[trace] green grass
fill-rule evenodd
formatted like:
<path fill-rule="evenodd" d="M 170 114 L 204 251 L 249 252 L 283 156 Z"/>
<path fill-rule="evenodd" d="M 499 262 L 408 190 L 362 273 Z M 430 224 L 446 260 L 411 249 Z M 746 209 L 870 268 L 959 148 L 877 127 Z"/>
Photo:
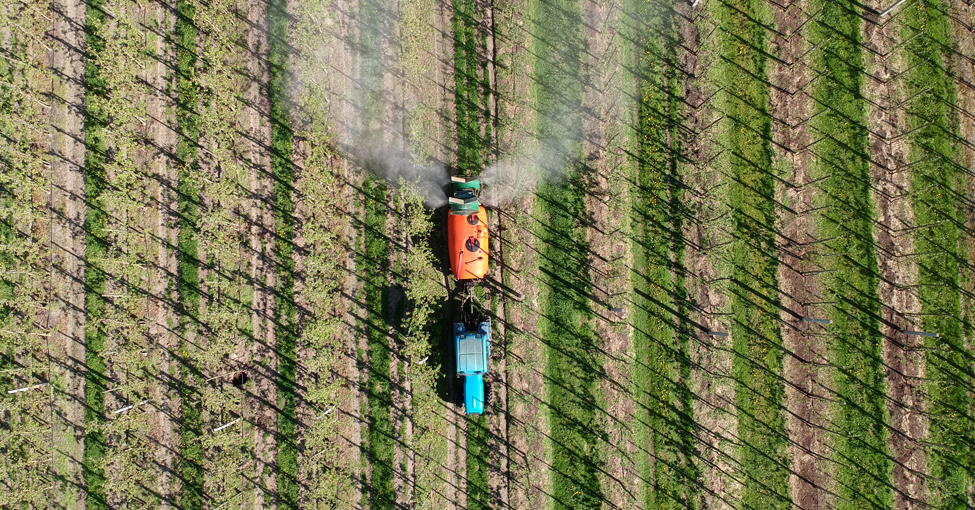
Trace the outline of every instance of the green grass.
<path fill-rule="evenodd" d="M 372 468 L 372 480 L 371 503 L 373 507 L 387 507 L 395 504 L 395 494 L 393 486 L 395 441 L 391 415 L 390 366 L 391 354 L 388 334 L 391 311 L 389 307 L 387 275 L 389 271 L 390 242 L 386 232 L 387 202 L 387 187 L 382 180 L 367 176 L 364 186 L 365 194 L 365 247 L 357 263 L 359 274 L 364 281 L 367 315 L 361 326 L 365 331 L 368 342 L 368 383 L 367 388 L 369 425 L 367 435 L 367 459 Z"/>
<path fill-rule="evenodd" d="M 771 118 L 767 110 L 768 86 L 765 76 L 766 51 L 765 30 L 755 21 L 767 16 L 764 0 L 732 0 L 716 8 L 722 31 L 719 42 L 726 89 L 725 119 L 726 133 L 722 141 L 729 153 L 726 175 L 731 181 L 730 202 L 735 230 L 731 251 L 731 282 L 733 361 L 739 441 L 738 454 L 745 477 L 742 499 L 743 508 L 769 510 L 789 508 L 787 443 L 781 411 L 785 389 L 779 378 L 783 365 L 776 276 L 778 265 L 773 233 L 775 219 L 773 175 L 771 169 Z"/>
<path fill-rule="evenodd" d="M 539 237 L 542 242 L 540 272 L 545 275 L 542 284 L 542 307 L 539 325 L 545 348 L 545 387 L 552 441 L 551 446 L 552 471 L 555 508 L 600 508 L 603 500 L 600 483 L 605 439 L 597 409 L 598 382 L 602 373 L 598 342 L 589 322 L 592 314 L 589 304 L 590 284 L 587 271 L 582 270 L 588 251 L 584 229 L 579 220 L 586 212 L 584 200 L 585 191 L 579 178 L 575 178 L 565 185 L 544 185 L 539 190 L 536 205 L 536 218 L 541 225 Z"/>
<path fill-rule="evenodd" d="M 274 181 L 274 210 L 276 239 L 274 248 L 277 276 L 275 299 L 275 315 L 278 362 L 277 395 L 278 403 L 278 430 L 277 477 L 279 504 L 286 508 L 298 508 L 300 495 L 298 459 L 296 408 L 296 347 L 298 338 L 295 297 L 295 262 L 293 258 L 294 218 L 293 190 L 294 168 L 291 159 L 293 139 L 290 117 L 290 102 L 291 72 L 289 62 L 289 19 L 286 0 L 270 0 L 268 4 L 269 32 L 269 57 L 271 137 L 272 141 L 271 168 Z"/>
<path fill-rule="evenodd" d="M 489 138 L 482 133 L 480 109 L 487 107 L 481 103 L 486 98 L 481 92 L 482 83 L 479 74 L 487 82 L 487 72 L 478 65 L 477 58 L 478 43 L 475 19 L 475 5 L 473 0 L 452 0 L 453 8 L 454 57 L 456 90 L 455 101 L 458 140 L 457 155 L 457 166 L 461 175 L 476 175 L 484 165 L 485 147 Z"/>
<path fill-rule="evenodd" d="M 482 509 L 486 510 L 492 508 L 488 483 L 489 455 L 489 447 L 488 443 L 489 435 L 488 422 L 485 415 L 467 415 L 467 509 Z M 492 409 L 485 408 L 485 412 L 492 412 Z"/>
<path fill-rule="evenodd" d="M 832 373 L 833 386 L 842 403 L 834 406 L 834 425 L 840 432 L 834 439 L 835 482 L 838 490 L 837 508 L 887 508 L 893 505 L 892 464 L 886 444 L 888 419 L 886 410 L 881 335 L 879 321 L 878 271 L 873 241 L 873 218 L 867 150 L 866 105 L 862 97 L 864 68 L 861 44 L 861 21 L 859 5 L 851 1 L 820 0 L 815 9 L 823 9 L 811 29 L 813 45 L 830 38 L 828 49 L 814 53 L 816 69 L 825 73 L 813 92 L 819 114 L 810 125 L 814 138 L 825 137 L 814 148 L 815 155 L 811 179 L 821 180 L 817 206 L 826 206 L 815 215 L 820 238 L 835 239 L 824 246 L 827 251 L 841 256 L 819 258 L 824 268 L 834 271 L 820 275 L 826 301 L 835 302 L 827 311 L 830 320 L 829 355 L 835 369 Z"/>
<path fill-rule="evenodd" d="M 85 141 L 85 184 L 88 213 L 85 220 L 86 244 L 85 261 L 86 311 L 85 334 L 85 438 L 82 465 L 88 508 L 107 508 L 108 504 L 103 487 L 105 483 L 105 472 L 102 464 L 106 449 L 106 437 L 102 428 L 105 422 L 105 393 L 108 381 L 106 364 L 101 355 L 108 337 L 103 320 L 107 312 L 108 302 L 103 296 L 106 290 L 106 274 L 101 266 L 108 254 L 107 226 L 109 219 L 101 196 L 107 185 L 107 154 L 106 129 L 109 123 L 109 116 L 104 104 L 109 98 L 105 77 L 100 75 L 100 58 L 106 58 L 104 32 L 106 28 L 105 0 L 94 0 L 88 3 L 86 21 L 88 37 L 85 73 L 86 88 Z"/>
<path fill-rule="evenodd" d="M 198 328 L 200 297 L 198 244 L 196 238 L 199 227 L 199 212 L 200 192 L 195 180 L 200 171 L 198 157 L 198 142 L 200 134 L 200 119 L 197 111 L 200 89 L 196 79 L 197 56 L 196 51 L 198 29 L 195 24 L 196 4 L 191 0 L 179 0 L 177 4 L 176 35 L 177 67 L 176 75 L 178 140 L 176 154 L 179 167 L 177 189 L 179 228 L 177 243 L 178 272 L 177 289 L 180 316 L 178 329 L 180 340 L 178 358 L 181 363 L 181 378 L 182 418 L 181 429 L 182 449 L 180 457 L 179 476 L 183 479 L 178 500 L 181 507 L 195 510 L 204 508 L 204 468 L 205 454 L 201 440 L 204 426 L 202 418 L 202 396 L 197 388 L 202 384 L 203 377 L 199 370 L 191 365 L 188 349 L 193 347 L 187 339 L 195 336 Z"/>
<path fill-rule="evenodd" d="M 915 233 L 915 251 L 926 255 L 918 256 L 920 284 L 919 292 L 924 318 L 918 327 L 941 334 L 939 338 L 926 338 L 926 376 L 932 381 L 928 384 L 925 410 L 929 413 L 930 440 L 937 445 L 927 448 L 927 463 L 931 474 L 932 504 L 940 509 L 969 509 L 967 493 L 971 487 L 973 427 L 969 389 L 972 378 L 971 354 L 966 347 L 961 318 L 959 276 L 960 265 L 967 264 L 964 253 L 959 252 L 959 226 L 965 221 L 958 202 L 972 198 L 963 196 L 962 174 L 955 163 L 958 154 L 953 141 L 958 131 L 958 117 L 951 107 L 957 103 L 956 92 L 948 71 L 942 63 L 951 61 L 951 24 L 946 14 L 948 7 L 944 1 L 922 0 L 906 6 L 899 19 L 901 40 L 911 40 L 904 46 L 907 74 L 905 97 L 919 96 L 907 105 L 908 130 L 916 130 L 909 136 L 912 186 L 911 202 L 914 209 L 916 225 L 928 225 Z"/>
<path fill-rule="evenodd" d="M 589 302 L 591 284 L 586 266 L 589 251 L 586 239 L 586 185 L 583 170 L 578 163 L 582 158 L 581 115 L 582 86 L 580 75 L 585 43 L 579 3 L 569 0 L 532 2 L 532 21 L 536 32 L 534 48 L 535 57 L 532 91 L 537 113 L 536 126 L 539 138 L 554 161 L 545 161 L 553 171 L 566 172 L 567 182 L 540 185 L 535 206 L 536 232 L 540 243 L 541 305 L 539 328 L 545 347 L 545 389 L 551 438 L 550 445 L 553 508 L 601 508 L 604 499 L 600 482 L 605 454 L 601 417 L 597 414 L 598 384 L 602 371 L 598 343 L 590 322 L 593 315 Z"/>
<path fill-rule="evenodd" d="M 680 122 L 678 100 L 680 89 L 676 71 L 672 8 L 661 2 L 633 2 L 634 14 L 641 28 L 635 36 L 639 42 L 635 63 L 638 71 L 639 125 L 637 136 L 638 163 L 633 190 L 634 250 L 634 272 L 631 276 L 634 290 L 633 339 L 637 360 L 633 367 L 637 408 L 634 434 L 637 445 L 637 464 L 641 477 L 639 499 L 644 508 L 695 508 L 699 482 L 694 457 L 692 394 L 687 385 L 690 376 L 689 339 L 686 322 L 680 319 L 686 315 L 686 292 L 681 271 L 674 271 L 682 264 L 683 248 L 679 210 L 681 198 L 678 172 L 679 152 L 677 127 Z"/>
<path fill-rule="evenodd" d="M 357 258 L 357 270 L 365 289 L 366 317 L 359 323 L 368 341 L 368 367 L 360 365 L 360 369 L 368 370 L 367 399 L 364 410 L 369 420 L 363 463 L 372 468 L 371 489 L 369 495 L 371 507 L 382 508 L 395 506 L 394 471 L 395 440 L 391 413 L 390 364 L 391 358 L 389 333 L 394 313 L 389 307 L 389 283 L 387 276 L 390 272 L 390 241 L 386 226 L 388 211 L 387 184 L 367 173 L 362 195 L 365 211 L 363 237 L 364 241 L 363 250 Z M 383 27 L 389 20 L 383 2 L 360 0 L 360 25 L 362 61 L 362 81 L 367 84 L 362 99 L 364 113 L 362 139 L 373 142 L 382 141 L 385 112 L 382 84 L 383 77 L 382 54 Z"/>

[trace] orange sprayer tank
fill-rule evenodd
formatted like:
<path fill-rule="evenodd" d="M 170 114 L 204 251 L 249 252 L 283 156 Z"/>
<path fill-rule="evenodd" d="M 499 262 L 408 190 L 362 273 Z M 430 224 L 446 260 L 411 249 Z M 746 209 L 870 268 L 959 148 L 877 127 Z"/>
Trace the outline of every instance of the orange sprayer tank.
<path fill-rule="evenodd" d="M 458 214 L 451 210 L 448 216 L 448 246 L 452 271 L 457 280 L 467 280 L 482 279 L 487 275 L 489 262 L 489 237 L 486 208 L 479 206 L 477 212 L 468 214 Z"/>

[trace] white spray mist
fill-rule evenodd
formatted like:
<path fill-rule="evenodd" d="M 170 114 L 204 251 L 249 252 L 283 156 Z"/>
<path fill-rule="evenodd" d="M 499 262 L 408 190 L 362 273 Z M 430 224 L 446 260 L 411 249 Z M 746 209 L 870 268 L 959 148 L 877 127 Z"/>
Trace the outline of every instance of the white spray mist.
<path fill-rule="evenodd" d="M 448 172 L 443 163 L 435 162 L 422 164 L 415 162 L 415 158 L 409 153 L 388 148 L 372 143 L 367 143 L 347 148 L 344 152 L 352 157 L 361 168 L 374 175 L 383 179 L 392 186 L 399 186 L 401 181 L 413 186 L 423 198 L 425 207 L 436 208 L 447 204 L 447 197 L 444 190 L 450 180 Z"/>

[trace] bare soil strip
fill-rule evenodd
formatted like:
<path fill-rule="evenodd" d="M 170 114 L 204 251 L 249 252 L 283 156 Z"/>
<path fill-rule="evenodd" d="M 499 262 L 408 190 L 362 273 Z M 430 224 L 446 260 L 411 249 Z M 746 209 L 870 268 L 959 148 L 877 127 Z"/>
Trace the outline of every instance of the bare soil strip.
<path fill-rule="evenodd" d="M 733 508 L 741 498 L 740 468 L 735 457 L 734 447 L 737 429 L 734 380 L 726 376 L 732 369 L 730 326 L 730 301 L 726 286 L 721 283 L 729 276 L 722 260 L 728 258 L 729 238 L 732 228 L 728 205 L 729 180 L 716 163 L 722 151 L 719 144 L 715 142 L 721 117 L 716 96 L 723 86 L 723 79 L 717 74 L 719 57 L 715 45 L 717 35 L 715 15 L 710 4 L 702 4 L 697 8 L 678 8 L 677 31 L 680 35 L 677 56 L 681 71 L 686 77 L 684 96 L 687 102 L 687 112 L 683 119 L 683 142 L 689 163 L 683 181 L 689 189 L 685 194 L 686 208 L 694 220 L 685 222 L 682 235 L 687 244 L 684 267 L 688 273 L 687 292 L 696 309 L 690 313 L 690 320 L 699 321 L 700 330 L 692 330 L 693 339 L 689 351 L 691 365 L 691 390 L 695 396 L 692 411 L 696 425 L 701 488 L 701 506 L 709 508 Z"/>
<path fill-rule="evenodd" d="M 175 48 L 169 42 L 167 35 L 174 32 L 176 18 L 166 5 L 155 3 L 150 10 L 147 30 L 154 44 L 148 49 L 155 60 L 148 73 L 147 115 L 149 124 L 147 142 L 152 147 L 150 191 L 156 216 L 154 223 L 146 227 L 151 229 L 156 249 L 150 287 L 152 298 L 147 314 L 152 320 L 148 333 L 154 344 L 152 351 L 152 362 L 158 373 L 150 398 L 155 407 L 150 437 L 155 443 L 153 474 L 156 480 L 155 488 L 162 508 L 171 508 L 180 489 L 179 477 L 174 476 L 178 453 L 177 424 L 175 420 L 178 409 L 178 387 L 174 382 L 178 376 L 178 360 L 176 356 L 179 340 L 173 328 L 177 321 L 176 295 L 171 285 L 172 277 L 178 270 L 175 247 L 177 243 L 177 212 L 176 184 L 178 163 L 172 158 L 176 148 L 176 101 L 174 96 L 167 93 L 167 85 L 174 78 L 170 66 L 176 59 Z"/>
<path fill-rule="evenodd" d="M 272 254 L 274 239 L 274 216 L 271 210 L 274 183 L 271 174 L 271 135 L 269 85 L 268 2 L 260 0 L 248 0 L 241 10 L 246 14 L 247 81 L 243 84 L 246 101 L 243 106 L 242 133 L 246 138 L 242 160 L 245 164 L 250 194 L 247 206 L 250 296 L 250 336 L 244 344 L 248 378 L 254 383 L 247 384 L 243 407 L 245 420 L 241 427 L 248 443 L 253 445 L 252 457 L 241 468 L 246 483 L 242 488 L 247 504 L 257 508 L 272 504 L 275 495 L 268 493 L 274 482 L 266 477 L 274 477 L 275 453 L 274 441 L 276 396 L 273 370 L 267 369 L 276 366 L 273 348 L 276 344 L 273 289 L 276 281 Z"/>
<path fill-rule="evenodd" d="M 808 36 L 809 4 L 798 0 L 774 10 L 775 30 L 771 43 L 776 59 L 770 63 L 770 77 L 773 87 L 770 114 L 773 118 L 772 135 L 775 144 L 773 166 L 777 168 L 782 181 L 777 182 L 776 196 L 780 218 L 779 258 L 781 262 L 778 278 L 784 310 L 779 314 L 783 323 L 783 346 L 788 354 L 784 359 L 783 376 L 786 382 L 786 431 L 791 440 L 789 445 L 791 498 L 798 507 L 806 510 L 830 507 L 830 495 L 822 488 L 830 486 L 831 465 L 827 461 L 824 442 L 828 441 L 822 429 L 828 419 L 826 403 L 821 397 L 822 390 L 817 383 L 828 384 L 829 374 L 821 364 L 826 348 L 823 327 L 803 321 L 799 317 L 821 318 L 827 316 L 815 262 L 816 240 L 821 239 L 814 218 L 816 188 L 809 183 L 814 180 L 810 170 L 811 158 L 808 148 L 812 140 L 807 123 L 814 105 L 808 90 L 814 73 L 802 57 L 809 48 Z"/>
<path fill-rule="evenodd" d="M 586 198 L 586 208 L 592 220 L 588 232 L 588 241 L 592 255 L 590 269 L 594 293 L 593 308 L 597 318 L 595 330 L 602 342 L 599 347 L 605 354 L 603 365 L 605 376 L 599 383 L 604 400 L 596 404 L 606 412 L 599 418 L 606 432 L 606 444 L 602 447 L 607 462 L 600 482 L 607 501 L 615 507 L 626 508 L 635 505 L 638 488 L 633 451 L 633 423 L 635 403 L 629 388 L 631 383 L 630 358 L 632 330 L 626 322 L 630 304 L 626 298 L 630 290 L 627 268 L 632 265 L 631 245 L 626 242 L 632 228 L 630 217 L 630 193 L 621 193 L 633 168 L 623 152 L 635 146 L 630 126 L 633 120 L 632 97 L 635 79 L 626 62 L 632 55 L 625 38 L 627 18 L 626 7 L 622 1 L 608 2 L 585 1 L 583 5 L 583 18 L 587 26 L 586 35 L 589 52 L 583 68 L 593 81 L 585 88 L 583 106 L 592 113 L 584 120 L 587 140 L 582 151 L 592 170 L 591 192 Z"/>
<path fill-rule="evenodd" d="M 51 36 L 48 60 L 53 74 L 51 96 L 51 181 L 50 207 L 53 217 L 51 228 L 52 272 L 52 288 L 56 303 L 51 303 L 51 368 L 50 381 L 54 395 L 52 424 L 52 437 L 54 486 L 51 491 L 51 503 L 66 508 L 84 507 L 86 499 L 81 463 L 84 446 L 84 379 L 85 241 L 83 226 L 87 213 L 84 197 L 84 95 L 85 2 L 69 0 L 56 0 L 51 3 Z"/>
<path fill-rule="evenodd" d="M 895 490 L 893 505 L 898 510 L 918 508 L 928 498 L 926 476 L 926 454 L 921 442 L 928 434 L 927 418 L 920 411 L 924 401 L 923 381 L 925 370 L 923 351 L 917 348 L 923 343 L 920 338 L 904 335 L 902 331 L 909 328 L 903 316 L 921 312 L 917 293 L 918 271 L 916 258 L 901 256 L 916 252 L 913 236 L 906 230 L 915 223 L 910 201 L 905 199 L 911 192 L 910 172 L 903 170 L 909 159 L 909 149 L 906 138 L 896 136 L 908 130 L 905 114 L 896 107 L 905 100 L 902 83 L 894 78 L 904 64 L 902 57 L 892 52 L 897 42 L 896 24 L 867 15 L 862 26 L 865 69 L 867 74 L 864 87 L 867 106 L 868 149 L 871 161 L 872 199 L 875 205 L 877 222 L 874 229 L 879 271 L 878 292 L 883 306 L 881 310 L 885 375 L 890 398 L 887 405 L 892 431 L 887 441 L 893 458 L 892 481 Z"/>

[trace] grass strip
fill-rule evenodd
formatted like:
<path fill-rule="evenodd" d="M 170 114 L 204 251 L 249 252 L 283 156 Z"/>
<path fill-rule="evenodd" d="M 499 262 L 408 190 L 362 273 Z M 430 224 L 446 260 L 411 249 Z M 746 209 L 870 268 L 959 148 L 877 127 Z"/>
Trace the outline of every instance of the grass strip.
<path fill-rule="evenodd" d="M 841 403 L 834 406 L 834 425 L 841 433 L 834 437 L 835 482 L 838 486 L 837 508 L 887 508 L 893 505 L 892 464 L 886 444 L 888 418 L 885 403 L 885 387 L 879 318 L 878 270 L 872 232 L 873 212 L 867 151 L 867 134 L 865 106 L 862 95 L 864 70 L 861 42 L 861 18 L 857 3 L 850 0 L 818 0 L 813 8 L 821 13 L 811 29 L 813 47 L 827 39 L 826 50 L 815 52 L 814 62 L 826 79 L 817 81 L 813 96 L 818 106 L 811 128 L 820 141 L 814 148 L 812 179 L 820 181 L 817 207 L 816 222 L 821 237 L 831 239 L 826 248 L 831 256 L 818 259 L 829 272 L 820 275 L 827 301 L 836 303 L 827 310 L 831 321 L 828 352 L 833 365 L 833 383 Z"/>
<path fill-rule="evenodd" d="M 368 349 L 368 367 L 359 366 L 361 370 L 368 370 L 367 401 L 363 404 L 369 423 L 364 449 L 366 453 L 362 461 L 371 466 L 371 480 L 370 505 L 376 508 L 394 507 L 395 503 L 394 471 L 395 438 L 391 411 L 392 405 L 390 371 L 391 352 L 389 334 L 392 312 L 389 299 L 390 239 L 386 229 L 386 223 L 389 210 L 388 188 L 383 180 L 373 177 L 367 169 L 362 195 L 365 212 L 363 237 L 364 246 L 358 257 L 357 266 L 365 288 L 366 316 L 360 324 L 366 336 Z M 362 62 L 362 80 L 365 85 L 363 101 L 363 133 L 361 138 L 374 143 L 383 140 L 384 117 L 382 45 L 385 24 L 389 23 L 387 6 L 381 1 L 359 0 Z"/>
<path fill-rule="evenodd" d="M 469 509 L 482 509 L 487 510 L 492 508 L 488 483 L 489 455 L 489 449 L 488 442 L 489 434 L 487 418 L 483 415 L 467 415 L 467 504 Z M 486 408 L 485 412 L 493 411 Z"/>
<path fill-rule="evenodd" d="M 545 385 L 549 416 L 554 508 L 601 508 L 604 499 L 600 482 L 605 454 L 601 449 L 605 436 L 597 415 L 597 386 L 602 370 L 597 340 L 590 321 L 593 314 L 589 304 L 591 283 L 586 269 L 588 260 L 586 190 L 585 178 L 580 163 L 582 156 L 582 80 L 581 73 L 586 44 L 580 5 L 574 0 L 532 1 L 531 10 L 534 29 L 534 81 L 532 91 L 537 113 L 536 126 L 538 136 L 549 155 L 542 158 L 547 172 L 566 172 L 565 183 L 544 184 L 539 187 L 535 215 L 540 248 L 540 270 L 543 275 L 539 330 L 546 346 Z"/>
<path fill-rule="evenodd" d="M 296 407 L 297 329 L 295 295 L 295 262 L 292 255 L 294 247 L 294 207 L 293 200 L 294 166 L 292 162 L 293 134 L 290 118 L 290 110 L 289 19 L 286 0 L 268 0 L 269 40 L 269 89 L 272 151 L 271 156 L 271 168 L 274 181 L 274 211 L 276 239 L 274 251 L 277 273 L 275 297 L 275 327 L 278 361 L 277 396 L 278 401 L 277 478 L 279 505 L 288 508 L 298 508 L 300 493 L 298 462 Z"/>
<path fill-rule="evenodd" d="M 639 29 L 634 36 L 639 41 L 635 64 L 638 71 L 639 122 L 637 136 L 638 163 L 633 187 L 634 251 L 634 271 L 631 275 L 634 290 L 633 339 L 637 361 L 632 368 L 638 404 L 635 427 L 638 469 L 641 474 L 639 498 L 644 508 L 696 508 L 697 469 L 693 461 L 693 426 L 691 393 L 687 385 L 690 376 L 689 339 L 685 324 L 678 319 L 685 314 L 683 276 L 675 268 L 682 262 L 681 217 L 676 214 L 680 199 L 677 170 L 678 160 L 679 91 L 675 68 L 672 7 L 662 2 L 638 2 L 632 4 Z"/>
<path fill-rule="evenodd" d="M 382 180 L 369 176 L 363 185 L 365 205 L 364 251 L 360 254 L 357 266 L 364 280 L 367 315 L 362 326 L 367 338 L 369 363 L 367 391 L 369 424 L 366 451 L 372 470 L 372 482 L 371 503 L 374 508 L 395 506 L 395 492 L 393 483 L 395 442 L 391 414 L 392 402 L 390 386 L 390 366 L 391 356 L 389 338 L 389 313 L 388 284 L 390 241 L 386 233 L 387 203 L 387 186 Z"/>
<path fill-rule="evenodd" d="M 204 469 L 205 455 L 203 447 L 202 395 L 198 389 L 203 383 L 203 375 L 190 361 L 188 350 L 198 330 L 200 301 L 198 244 L 200 191 L 196 179 L 199 173 L 198 146 L 201 125 L 198 109 L 200 89 L 196 79 L 198 29 L 195 24 L 196 4 L 193 0 L 179 0 L 177 4 L 176 35 L 177 65 L 176 77 L 178 138 L 176 152 L 179 167 L 177 187 L 177 207 L 179 218 L 179 230 L 177 238 L 178 276 L 177 285 L 180 345 L 179 349 L 182 407 L 181 435 L 182 443 L 179 471 L 182 483 L 178 499 L 181 507 L 194 510 L 204 508 Z"/>
<path fill-rule="evenodd" d="M 766 53 L 765 30 L 759 21 L 767 16 L 764 0 L 730 0 L 716 8 L 721 29 L 719 45 L 724 77 L 726 126 L 722 141 L 729 154 L 725 174 L 731 180 L 730 201 L 735 229 L 731 252 L 730 285 L 732 307 L 733 369 L 738 419 L 739 454 L 746 478 L 742 494 L 742 507 L 760 510 L 789 508 L 787 442 L 781 410 L 784 397 L 784 387 L 780 379 L 783 367 L 776 275 L 778 264 L 773 232 L 775 223 L 774 180 L 771 168 L 771 117 L 768 111 L 768 84 L 766 76 Z"/>
<path fill-rule="evenodd" d="M 484 146 L 487 139 L 482 135 L 480 111 L 487 111 L 482 105 L 481 85 L 477 55 L 477 29 L 474 0 L 452 0 L 453 8 L 454 57 L 456 90 L 455 103 L 458 142 L 457 155 L 457 165 L 461 176 L 473 175 L 480 171 L 483 165 Z M 484 80 L 488 79 L 485 71 Z"/>
<path fill-rule="evenodd" d="M 105 77 L 101 75 L 100 59 L 104 57 L 106 21 L 105 0 L 93 0 L 87 4 L 86 16 L 87 46 L 85 69 L 86 101 L 85 126 L 85 183 L 88 212 L 85 221 L 86 244 L 85 261 L 86 312 L 85 333 L 85 435 L 82 472 L 87 498 L 87 507 L 96 509 L 107 508 L 108 504 L 103 487 L 105 483 L 105 474 L 102 463 L 107 447 L 105 434 L 102 428 L 105 422 L 105 393 L 108 381 L 106 364 L 101 354 L 105 346 L 108 334 L 103 320 L 107 312 L 108 302 L 105 296 L 107 275 L 101 264 L 107 257 L 109 245 L 107 238 L 108 217 L 102 195 L 108 185 L 106 164 L 107 150 L 106 130 L 110 121 L 105 106 L 109 94 Z"/>
<path fill-rule="evenodd" d="M 959 226 L 965 222 L 960 203 L 971 198 L 964 196 L 963 174 L 955 163 L 958 153 L 953 140 L 958 136 L 957 93 L 944 63 L 952 61 L 951 25 L 946 2 L 935 0 L 920 0 L 907 6 L 900 19 L 900 38 L 905 42 L 907 75 L 905 97 L 916 97 L 906 106 L 909 130 L 912 193 L 911 198 L 916 225 L 925 227 L 917 230 L 914 238 L 919 270 L 919 295 L 924 318 L 919 328 L 940 334 L 938 338 L 926 338 L 926 375 L 931 381 L 927 387 L 930 439 L 936 446 L 927 447 L 927 461 L 933 481 L 931 504 L 937 508 L 952 509 L 970 509 L 968 495 L 972 481 L 973 422 L 970 415 L 971 399 L 968 389 L 973 376 L 971 354 L 966 347 L 961 316 L 960 266 L 968 265 L 959 249 Z"/>
<path fill-rule="evenodd" d="M 588 249 L 584 227 L 579 220 L 587 213 L 584 200 L 585 190 L 578 177 L 563 185 L 543 185 L 539 190 L 536 205 L 537 222 L 546 225 L 538 235 L 542 242 L 540 271 L 544 274 L 542 310 L 539 322 L 541 335 L 546 346 L 545 385 L 552 441 L 551 448 L 554 508 L 601 508 L 603 499 L 600 482 L 603 458 L 600 448 L 605 438 L 601 436 L 597 413 L 597 385 L 602 372 L 597 340 L 589 322 L 592 312 L 588 303 L 590 284 L 587 272 L 579 269 L 584 266 Z"/>

